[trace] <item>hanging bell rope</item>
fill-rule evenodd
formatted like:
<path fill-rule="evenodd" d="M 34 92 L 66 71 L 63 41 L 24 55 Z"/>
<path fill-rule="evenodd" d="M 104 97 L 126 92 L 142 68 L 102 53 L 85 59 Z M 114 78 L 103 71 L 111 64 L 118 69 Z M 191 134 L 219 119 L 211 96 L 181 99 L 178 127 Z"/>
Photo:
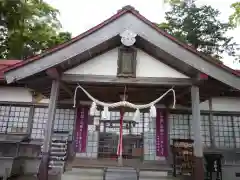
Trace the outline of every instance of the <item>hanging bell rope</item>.
<path fill-rule="evenodd" d="M 78 85 L 75 90 L 74 95 L 74 99 L 73 106 L 75 109 L 76 105 L 76 100 L 77 90 L 80 89 L 87 95 L 87 97 L 93 101 L 92 105 L 90 109 L 90 115 L 94 115 L 97 105 L 100 106 L 104 107 L 104 110 L 102 116 L 105 118 L 103 119 L 107 118 L 108 114 L 108 109 L 111 108 L 122 107 L 120 106 L 136 109 L 135 115 L 138 117 L 138 115 L 141 109 L 151 108 L 150 109 L 150 113 L 151 117 L 156 117 L 156 109 L 155 104 L 159 102 L 162 99 L 169 93 L 172 92 L 173 96 L 173 108 L 175 108 L 176 101 L 176 97 L 174 89 L 172 88 L 166 91 L 165 93 L 155 100 L 147 104 L 140 105 L 136 105 L 125 100 L 114 103 L 108 103 L 100 101 L 96 99 L 87 92 L 82 86 Z"/>

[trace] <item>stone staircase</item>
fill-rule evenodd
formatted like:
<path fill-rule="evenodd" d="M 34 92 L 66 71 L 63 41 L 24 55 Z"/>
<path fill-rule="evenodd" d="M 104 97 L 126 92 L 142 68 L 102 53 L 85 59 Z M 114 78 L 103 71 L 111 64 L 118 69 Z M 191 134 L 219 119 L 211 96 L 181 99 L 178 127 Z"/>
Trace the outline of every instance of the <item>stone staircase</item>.
<path fill-rule="evenodd" d="M 49 169 L 63 173 L 66 161 L 67 155 L 67 146 L 69 133 L 67 132 L 54 132 L 52 139 L 50 155 L 49 168 Z"/>
<path fill-rule="evenodd" d="M 61 180 L 179 180 L 179 178 L 175 178 L 166 171 L 164 171 L 158 170 L 160 171 L 152 170 L 143 170 L 139 171 L 133 168 L 127 167 L 118 167 L 98 168 L 86 168 L 82 167 L 80 168 L 72 168 L 71 170 L 67 171 L 62 174 Z"/>

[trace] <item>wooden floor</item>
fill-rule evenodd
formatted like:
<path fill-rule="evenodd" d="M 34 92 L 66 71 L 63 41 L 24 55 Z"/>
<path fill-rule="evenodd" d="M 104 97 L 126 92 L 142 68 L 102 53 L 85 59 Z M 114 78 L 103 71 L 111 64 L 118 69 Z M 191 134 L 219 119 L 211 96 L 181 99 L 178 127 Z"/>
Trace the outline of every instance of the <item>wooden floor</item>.
<path fill-rule="evenodd" d="M 132 167 L 137 169 L 156 170 L 171 170 L 171 166 L 165 161 L 146 161 L 142 162 L 141 160 L 129 159 L 124 159 L 122 162 L 122 164 L 119 164 L 118 161 L 109 159 L 96 159 L 78 158 L 77 157 L 73 159 L 73 161 L 68 163 L 68 166 L 74 168 L 78 168 L 82 167 L 87 168 L 95 168 L 114 167 L 122 166 L 127 167 Z"/>

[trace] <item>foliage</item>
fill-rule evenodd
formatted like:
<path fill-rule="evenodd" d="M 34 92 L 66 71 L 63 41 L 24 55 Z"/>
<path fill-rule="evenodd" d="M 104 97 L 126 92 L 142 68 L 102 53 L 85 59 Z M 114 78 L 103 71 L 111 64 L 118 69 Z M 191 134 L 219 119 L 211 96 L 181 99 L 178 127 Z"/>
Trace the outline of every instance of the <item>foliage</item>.
<path fill-rule="evenodd" d="M 57 18 L 58 14 L 59 14 L 58 10 L 52 7 L 48 4 L 42 0 L 1 0 L 0 3 L 0 58 L 17 59 L 24 59 L 30 56 L 40 53 L 45 49 L 54 46 L 70 39 L 71 38 L 71 34 L 67 32 L 59 32 L 61 25 Z"/>
<path fill-rule="evenodd" d="M 161 28 L 181 41 L 193 47 L 199 51 L 205 54 L 216 58 L 221 60 L 222 53 L 227 53 L 232 56 L 236 57 L 236 50 L 237 44 L 233 42 L 233 37 L 228 37 L 225 33 L 233 27 L 230 23 L 222 23 L 218 18 L 220 12 L 210 6 L 205 5 L 200 7 L 196 6 L 194 1 L 184 0 L 186 1 L 176 0 L 169 0 L 167 1 L 171 6 L 171 11 L 166 12 L 165 16 L 166 22 L 159 24 L 160 29 Z"/>
<path fill-rule="evenodd" d="M 231 6 L 231 8 L 235 9 L 234 10 L 234 13 L 230 16 L 229 20 L 230 22 L 233 26 L 237 26 L 240 25 L 240 2 L 235 2 L 237 3 L 233 3 Z"/>

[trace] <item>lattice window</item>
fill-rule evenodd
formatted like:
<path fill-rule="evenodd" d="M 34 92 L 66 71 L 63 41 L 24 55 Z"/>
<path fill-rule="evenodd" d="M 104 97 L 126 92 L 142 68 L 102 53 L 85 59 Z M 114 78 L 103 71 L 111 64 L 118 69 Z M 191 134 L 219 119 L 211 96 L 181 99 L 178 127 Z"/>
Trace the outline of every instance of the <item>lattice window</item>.
<path fill-rule="evenodd" d="M 31 137 L 33 139 L 43 139 L 44 137 L 44 132 L 47 120 L 48 120 L 48 108 L 35 108 L 34 111 L 33 121 Z"/>
<path fill-rule="evenodd" d="M 56 111 L 54 123 L 54 130 L 57 131 L 69 131 L 70 137 L 71 140 L 72 138 L 73 129 L 75 117 L 75 111 L 72 109 L 56 109 Z M 44 138 L 44 134 L 46 123 L 48 119 L 48 108 L 42 107 L 37 107 L 34 109 L 33 124 L 31 138 L 36 139 L 42 139 Z"/>
<path fill-rule="evenodd" d="M 98 154 L 98 149 L 99 133 L 96 128 L 97 128 L 97 126 L 93 124 L 95 120 L 99 121 L 100 117 L 100 111 L 97 110 L 92 120 L 90 116 L 89 118 L 90 118 L 88 122 L 88 132 L 87 139 L 86 152 L 78 154 L 82 157 L 97 158 Z M 100 124 L 100 129 L 103 128 Z"/>
<path fill-rule="evenodd" d="M 208 114 L 205 114 L 201 115 L 201 128 L 202 140 L 205 145 L 209 147 L 211 145 L 210 136 L 210 127 L 209 120 L 209 116 Z"/>
<path fill-rule="evenodd" d="M 129 133 L 132 134 L 137 135 L 141 135 L 143 134 L 144 124 L 144 114 L 142 113 L 140 113 L 140 119 L 138 120 L 135 121 L 137 122 L 132 122 L 133 123 L 129 124 L 128 125 L 130 131 L 130 127 L 131 128 L 131 132 L 129 131 Z M 132 118 L 133 120 L 134 115 L 134 112 L 128 112 L 128 114 L 126 114 L 126 119 L 130 120 L 130 122 Z"/>
<path fill-rule="evenodd" d="M 87 157 L 97 158 L 98 146 L 99 133 L 96 130 L 96 126 L 94 125 L 88 125 L 88 129 L 87 144 L 87 150 L 86 148 L 87 153 Z"/>
<path fill-rule="evenodd" d="M 29 117 L 30 107 L 25 107 L 11 106 L 10 111 L 9 117 L 8 124 L 7 132 L 10 133 L 27 133 L 28 129 L 28 123 Z"/>
<path fill-rule="evenodd" d="M 9 118 L 10 110 L 10 106 L 0 106 L 0 131 L 1 133 L 5 133 L 7 130 L 7 126 Z"/>
<path fill-rule="evenodd" d="M 234 129 L 236 140 L 236 147 L 239 148 L 240 148 L 240 115 L 237 116 L 236 114 L 234 117 L 233 115 L 233 121 Z"/>
<path fill-rule="evenodd" d="M 171 114 L 169 115 L 170 127 L 170 139 L 180 138 L 183 139 L 187 139 L 191 138 L 190 133 L 189 125 L 190 121 L 190 117 L 191 118 L 189 114 Z M 172 144 L 172 140 L 170 143 Z"/>
<path fill-rule="evenodd" d="M 156 151 L 156 119 L 151 118 L 149 113 L 145 113 L 143 114 L 144 128 L 144 160 L 157 160 Z"/>
<path fill-rule="evenodd" d="M 214 125 L 215 137 L 215 142 L 217 147 L 224 148 L 233 148 L 234 146 L 233 124 L 232 123 L 231 116 L 223 115 L 214 115 L 213 118 Z"/>
<path fill-rule="evenodd" d="M 68 131 L 71 138 L 72 138 L 73 129 L 75 117 L 75 110 L 73 109 L 56 109 L 55 119 L 54 124 L 54 130 L 57 131 Z"/>
<path fill-rule="evenodd" d="M 3 133 L 27 133 L 28 127 L 28 121 L 30 109 L 30 107 L 26 107 L 10 106 L 0 106 L 0 132 Z"/>
<path fill-rule="evenodd" d="M 201 125 L 201 129 L 202 141 L 205 145 L 206 146 L 210 146 L 211 144 L 210 137 L 209 116 L 208 114 L 202 114 L 200 117 Z M 194 123 L 192 119 L 192 115 L 190 113 L 189 115 L 189 123 L 191 134 L 191 139 L 194 139 L 193 122 Z"/>
<path fill-rule="evenodd" d="M 102 124 L 103 122 L 106 129 L 106 132 L 110 133 L 114 133 L 119 134 L 120 128 L 120 123 L 119 125 L 120 119 L 120 112 L 118 111 L 114 111 L 110 112 L 110 119 L 105 121 L 106 120 L 101 120 Z M 123 134 L 127 134 L 127 131 L 124 127 L 123 129 Z M 123 125 L 124 126 L 124 122 Z"/>

